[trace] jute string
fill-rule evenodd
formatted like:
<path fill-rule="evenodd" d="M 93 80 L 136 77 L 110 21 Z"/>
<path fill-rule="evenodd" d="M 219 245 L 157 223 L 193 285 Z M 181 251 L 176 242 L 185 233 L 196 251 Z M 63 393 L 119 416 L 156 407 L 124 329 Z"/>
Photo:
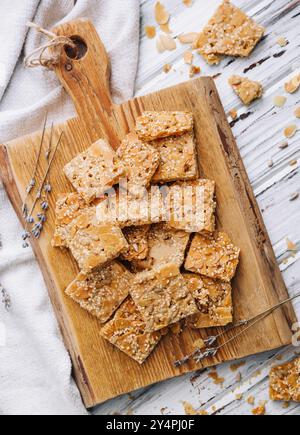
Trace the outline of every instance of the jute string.
<path fill-rule="evenodd" d="M 29 68 L 33 68 L 41 66 L 50 69 L 52 69 L 59 64 L 63 48 L 66 46 L 69 46 L 76 49 L 76 45 L 74 43 L 69 37 L 63 36 L 59 36 L 52 32 L 46 30 L 34 23 L 30 22 L 27 25 L 27 26 L 34 29 L 38 32 L 46 36 L 49 40 L 48 42 L 33 50 L 30 54 L 25 57 L 24 62 L 25 67 Z"/>

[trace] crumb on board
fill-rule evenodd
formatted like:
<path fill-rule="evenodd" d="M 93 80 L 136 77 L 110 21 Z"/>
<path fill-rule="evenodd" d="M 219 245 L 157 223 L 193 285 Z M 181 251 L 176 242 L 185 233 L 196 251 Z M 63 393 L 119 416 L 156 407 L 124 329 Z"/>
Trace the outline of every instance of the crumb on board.
<path fill-rule="evenodd" d="M 235 372 L 240 368 L 246 365 L 246 361 L 242 361 L 240 362 L 234 363 L 230 365 L 230 370 L 233 372 Z"/>
<path fill-rule="evenodd" d="M 146 26 L 145 29 L 146 36 L 150 39 L 154 39 L 156 36 L 156 30 L 155 26 Z"/>
<path fill-rule="evenodd" d="M 279 95 L 274 97 L 273 102 L 276 107 L 283 107 L 285 104 L 287 100 L 288 99 L 284 96 L 281 96 Z"/>

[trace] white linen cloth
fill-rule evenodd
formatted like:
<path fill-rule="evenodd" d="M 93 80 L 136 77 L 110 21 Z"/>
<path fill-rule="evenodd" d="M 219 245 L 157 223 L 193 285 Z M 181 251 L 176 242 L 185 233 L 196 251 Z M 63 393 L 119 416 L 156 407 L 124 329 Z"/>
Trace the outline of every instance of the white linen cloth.
<path fill-rule="evenodd" d="M 138 57 L 139 25 L 139 0 L 1 0 L 0 55 L 0 143 L 13 139 L 41 128 L 47 107 L 49 118 L 55 122 L 64 120 L 73 116 L 74 110 L 70 100 L 56 78 L 53 72 L 40 68 L 25 71 L 22 64 L 23 57 L 45 41 L 44 37 L 26 28 L 26 23 L 31 20 L 47 29 L 51 29 L 62 21 L 67 21 L 80 17 L 90 18 L 96 27 L 106 47 L 112 63 L 112 92 L 116 101 L 129 99 L 133 93 Z M 38 414 L 63 415 L 82 414 L 86 412 L 77 389 L 71 377 L 71 363 L 62 341 L 40 270 L 31 251 L 22 249 L 20 238 L 22 229 L 8 200 L 2 186 L 0 186 L 0 232 L 3 246 L 0 250 L 0 282 L 10 294 L 12 305 L 10 312 L 6 312 L 0 299 L 0 413 L 8 415 L 27 414 Z"/>

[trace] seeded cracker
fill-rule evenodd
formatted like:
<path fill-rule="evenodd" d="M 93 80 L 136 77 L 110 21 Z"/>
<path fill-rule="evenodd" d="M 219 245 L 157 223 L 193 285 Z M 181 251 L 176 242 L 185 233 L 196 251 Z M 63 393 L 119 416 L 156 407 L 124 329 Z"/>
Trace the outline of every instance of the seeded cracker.
<path fill-rule="evenodd" d="M 74 187 L 87 203 L 91 203 L 95 198 L 99 198 L 111 187 L 119 182 L 120 177 L 122 177 L 124 173 L 124 169 L 119 167 L 114 163 L 115 153 L 109 144 L 104 140 L 100 140 L 95 143 L 83 153 L 74 158 L 71 162 L 66 165 L 64 169 L 65 174 Z"/>
<path fill-rule="evenodd" d="M 122 255 L 122 258 L 127 261 L 135 261 L 144 260 L 148 255 L 149 249 L 148 238 L 148 234 L 150 229 L 150 225 L 145 225 L 138 227 L 132 227 L 124 228 L 123 232 L 129 244 L 129 248 L 128 248 L 127 252 Z"/>
<path fill-rule="evenodd" d="M 179 268 L 175 265 L 169 264 L 157 269 L 137 274 L 130 292 L 132 297 L 146 324 L 146 331 L 155 331 L 160 330 L 189 316 L 197 312 L 197 308 L 194 300 L 189 290 L 185 280 L 181 274 Z"/>
<path fill-rule="evenodd" d="M 152 182 L 157 183 L 163 183 L 181 180 L 195 180 L 198 176 L 198 167 L 196 147 L 193 130 L 180 136 L 173 136 L 166 138 L 153 141 L 152 144 L 159 152 L 160 156 L 160 164 L 153 178 Z"/>
<path fill-rule="evenodd" d="M 245 77 L 233 76 L 229 78 L 229 83 L 235 92 L 239 97 L 245 105 L 250 105 L 253 101 L 262 97 L 263 93 L 263 88 L 260 82 L 252 81 Z"/>
<path fill-rule="evenodd" d="M 133 134 L 128 134 L 117 151 L 117 160 L 121 167 L 125 169 L 128 181 L 128 191 L 134 195 L 139 195 L 141 186 L 143 188 L 148 187 L 153 176 L 158 168 L 160 160 L 159 152 L 152 146 L 142 142 Z"/>
<path fill-rule="evenodd" d="M 87 274 L 81 272 L 66 290 L 66 294 L 69 296 L 83 308 L 91 314 L 99 319 L 101 323 L 105 323 L 128 296 L 133 275 L 122 265 L 117 262 L 112 262 L 111 264 L 97 271 Z"/>
<path fill-rule="evenodd" d="M 271 400 L 277 401 L 296 402 L 300 402 L 300 358 L 298 358 L 293 361 L 289 363 L 276 367 L 271 370 L 270 377 L 270 396 Z"/>
<path fill-rule="evenodd" d="M 224 326 L 232 323 L 233 319 L 232 292 L 231 284 L 192 274 L 185 274 L 184 276 L 188 284 L 188 286 L 196 302 L 199 311 L 200 312 L 186 319 L 187 326 L 197 329 Z"/>
<path fill-rule="evenodd" d="M 71 223 L 70 238 L 68 246 L 74 257 L 76 259 L 81 270 L 85 272 L 90 272 L 101 266 L 105 265 L 116 258 L 128 248 L 128 244 L 121 230 L 117 225 L 107 223 L 103 224 L 98 222 L 96 218 L 96 207 L 92 207 L 82 211 L 76 219 Z"/>
<path fill-rule="evenodd" d="M 197 234 L 192 242 L 185 264 L 185 268 L 189 271 L 214 279 L 218 279 L 225 282 L 230 282 L 235 275 L 239 260 L 240 249 L 234 246 L 226 233 L 220 232 L 215 232 L 211 238 L 202 236 L 201 234 Z"/>
<path fill-rule="evenodd" d="M 215 181 L 207 180 L 202 179 L 196 181 L 177 183 L 171 186 L 166 200 L 166 205 L 169 222 L 170 227 L 192 233 L 195 232 L 213 232 L 215 229 L 215 214 L 216 204 L 214 199 L 215 193 Z"/>
<path fill-rule="evenodd" d="M 55 231 L 54 236 L 52 242 L 52 247 L 67 247 L 70 231 L 70 227 L 73 220 L 79 215 L 82 210 L 87 208 L 85 201 L 76 193 L 71 193 L 67 194 L 60 194 L 56 203 L 56 212 Z"/>
<path fill-rule="evenodd" d="M 136 128 L 136 132 L 140 140 L 147 141 L 149 142 L 157 139 L 178 135 L 191 131 L 193 128 L 193 115 L 188 112 L 152 112 L 144 112 L 142 116 L 137 119 Z"/>
<path fill-rule="evenodd" d="M 200 34 L 196 42 L 195 46 L 199 49 L 199 53 L 204 57 L 209 64 L 219 64 L 222 55 L 244 57 L 248 57 L 258 43 L 264 35 L 264 28 L 258 25 L 237 7 L 231 4 L 229 0 L 225 0 L 220 6 L 208 24 Z"/>
<path fill-rule="evenodd" d="M 151 227 L 148 237 L 149 252 L 145 260 L 132 262 L 136 271 L 148 270 L 162 266 L 171 263 L 179 267 L 181 267 L 184 261 L 185 252 L 191 235 L 183 231 L 178 231 L 170 228 L 165 224 L 158 224 Z"/>
<path fill-rule="evenodd" d="M 113 319 L 106 324 L 100 331 L 100 335 L 129 356 L 141 364 L 144 363 L 161 339 L 161 332 L 154 332 L 150 333 L 145 330 L 146 326 L 142 318 L 140 313 L 131 298 L 128 298 L 118 310 Z"/>
<path fill-rule="evenodd" d="M 134 226 L 139 226 L 148 225 L 161 222 L 165 220 L 165 212 L 163 200 L 160 190 L 157 187 L 153 188 L 148 192 L 146 191 L 145 195 L 141 198 L 134 198 L 121 191 L 117 193 L 117 195 L 109 197 L 108 199 L 100 203 L 97 209 L 97 215 L 98 221 L 104 223 L 117 224 L 122 228 Z"/>

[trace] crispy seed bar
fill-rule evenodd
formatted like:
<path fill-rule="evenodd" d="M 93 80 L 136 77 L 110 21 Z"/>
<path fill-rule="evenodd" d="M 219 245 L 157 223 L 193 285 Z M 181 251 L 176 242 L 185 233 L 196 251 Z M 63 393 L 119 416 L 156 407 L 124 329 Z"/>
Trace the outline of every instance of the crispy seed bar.
<path fill-rule="evenodd" d="M 92 207 L 82 211 L 76 219 L 71 223 L 70 238 L 68 246 L 82 271 L 86 272 L 90 272 L 99 267 L 104 265 L 118 257 L 124 251 L 128 248 L 128 244 L 122 232 L 118 226 L 114 224 L 108 224 L 98 223 L 96 217 L 96 207 Z"/>
<path fill-rule="evenodd" d="M 198 168 L 197 155 L 193 130 L 180 136 L 173 136 L 153 141 L 152 144 L 159 152 L 160 156 L 160 164 L 152 180 L 155 183 L 160 183 L 171 182 L 181 180 L 192 180 L 198 178 Z"/>
<path fill-rule="evenodd" d="M 177 265 L 169 264 L 151 271 L 142 272 L 136 275 L 130 293 L 146 324 L 146 331 L 153 331 L 160 330 L 189 316 L 197 312 L 197 308 L 194 300 L 183 277 Z"/>
<path fill-rule="evenodd" d="M 139 140 L 135 134 L 128 134 L 117 151 L 117 160 L 125 170 L 127 177 L 127 185 L 128 191 L 134 195 L 139 196 L 142 187 L 148 187 L 159 165 L 160 159 L 159 152 L 154 147 Z"/>
<path fill-rule="evenodd" d="M 191 293 L 195 299 L 199 311 L 200 312 L 186 319 L 187 326 L 196 329 L 225 326 L 233 322 L 232 291 L 231 284 L 193 274 L 185 274 L 184 277 L 186 280 Z"/>
<path fill-rule="evenodd" d="M 119 179 L 124 173 L 124 169 L 118 166 L 114 162 L 115 152 L 105 140 L 99 140 L 84 152 L 76 157 L 69 163 L 65 166 L 64 170 L 65 174 L 74 187 L 87 203 L 91 203 L 96 198 L 100 198 L 109 188 L 118 183 Z"/>
<path fill-rule="evenodd" d="M 138 227 L 132 227 L 124 228 L 123 232 L 129 244 L 129 247 L 126 253 L 122 254 L 122 258 L 127 261 L 137 261 L 144 260 L 148 255 L 149 249 L 148 238 L 148 234 L 150 229 L 150 225 L 146 225 Z"/>
<path fill-rule="evenodd" d="M 171 186 L 166 200 L 167 218 L 171 227 L 179 230 L 183 230 L 190 233 L 197 232 L 213 232 L 215 229 L 215 214 L 216 204 L 214 199 L 215 191 L 215 182 L 210 180 L 204 180 L 204 179 L 190 182 L 176 183 L 175 185 Z"/>
<path fill-rule="evenodd" d="M 218 279 L 225 282 L 230 282 L 235 275 L 239 260 L 240 249 L 234 246 L 226 233 L 220 232 L 215 232 L 211 238 L 198 234 L 197 234 L 193 240 L 186 260 L 185 267 L 187 270 L 213 279 Z"/>
<path fill-rule="evenodd" d="M 141 364 L 144 363 L 161 339 L 161 332 L 146 332 L 146 326 L 142 318 L 140 313 L 131 298 L 128 298 L 118 310 L 113 319 L 106 324 L 100 331 L 101 336 L 107 340 L 116 347 Z"/>
<path fill-rule="evenodd" d="M 86 274 L 81 272 L 66 290 L 66 294 L 69 296 L 83 308 L 91 314 L 99 319 L 101 323 L 105 323 L 128 296 L 133 276 L 123 265 L 117 262 L 112 262 L 111 264 L 99 270 Z"/>
<path fill-rule="evenodd" d="M 264 28 L 258 25 L 237 7 L 231 4 L 229 0 L 225 0 L 220 6 L 208 24 L 200 34 L 195 44 L 198 49 L 200 54 L 211 64 L 219 63 L 221 58 L 220 55 L 224 55 L 244 57 L 248 57 L 258 43 L 264 35 Z"/>
<path fill-rule="evenodd" d="M 241 100 L 245 105 L 250 105 L 253 101 L 262 97 L 263 93 L 263 88 L 260 82 L 252 81 L 245 77 L 233 76 L 229 78 L 229 83 Z"/>
<path fill-rule="evenodd" d="M 148 237 L 149 253 L 145 260 L 137 261 L 133 262 L 134 269 L 137 271 L 148 270 L 162 266 L 171 263 L 179 267 L 181 267 L 184 261 L 186 249 L 191 235 L 183 231 L 178 231 L 170 228 L 165 224 L 158 224 L 151 227 Z"/>
<path fill-rule="evenodd" d="M 137 120 L 136 128 L 136 132 L 140 140 L 148 141 L 148 142 L 152 141 L 156 139 L 167 137 L 174 135 L 180 135 L 189 131 L 193 130 L 193 114 L 186 112 L 144 112 L 142 116 Z"/>
<path fill-rule="evenodd" d="M 298 358 L 293 361 L 289 363 L 275 367 L 271 370 L 270 375 L 270 397 L 272 401 L 300 402 L 300 358 Z"/>
<path fill-rule="evenodd" d="M 72 222 L 79 214 L 82 210 L 87 208 L 85 201 L 76 193 L 71 193 L 67 194 L 63 194 L 59 195 L 56 205 L 56 212 L 55 231 L 54 236 L 52 242 L 52 247 L 67 247 L 69 238 L 70 228 Z"/>
<path fill-rule="evenodd" d="M 140 198 L 135 198 L 121 190 L 115 195 L 111 195 L 105 201 L 101 202 L 97 208 L 97 217 L 99 222 L 116 223 L 122 228 L 134 226 L 139 226 L 148 225 L 161 222 L 165 220 L 165 211 L 163 198 L 159 189 L 160 188 L 152 186 L 151 190 L 145 192 L 144 196 Z"/>

